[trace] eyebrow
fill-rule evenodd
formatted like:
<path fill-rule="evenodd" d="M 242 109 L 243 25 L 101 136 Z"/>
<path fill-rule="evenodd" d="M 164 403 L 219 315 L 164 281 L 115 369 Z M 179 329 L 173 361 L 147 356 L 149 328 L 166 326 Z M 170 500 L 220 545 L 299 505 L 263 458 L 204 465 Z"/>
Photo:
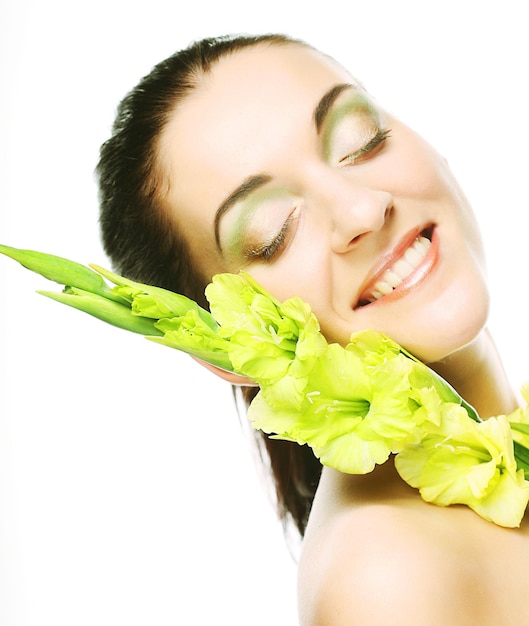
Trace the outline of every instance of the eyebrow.
<path fill-rule="evenodd" d="M 257 189 L 265 185 L 272 180 L 272 176 L 265 174 L 256 174 L 248 177 L 221 203 L 215 214 L 214 221 L 214 231 L 217 248 L 222 251 L 220 239 L 220 222 L 225 213 L 237 203 L 245 198 Z M 318 133 L 319 133 L 331 108 L 336 100 L 342 92 L 348 89 L 358 89 L 356 85 L 349 83 L 343 83 L 334 86 L 325 93 L 318 103 L 314 111 L 313 117 L 315 126 Z"/>
<path fill-rule="evenodd" d="M 216 212 L 214 221 L 215 237 L 217 246 L 221 251 L 220 234 L 220 221 L 223 216 L 233 205 L 242 200 L 252 193 L 252 192 L 268 183 L 273 178 L 269 175 L 265 174 L 260 174 L 251 176 L 245 179 L 242 184 L 229 195 L 220 205 Z"/>
<path fill-rule="evenodd" d="M 328 90 L 320 100 L 314 112 L 314 120 L 317 132 L 319 133 L 331 108 L 338 97 L 347 89 L 358 89 L 356 85 L 348 83 L 342 83 L 335 86 Z"/>

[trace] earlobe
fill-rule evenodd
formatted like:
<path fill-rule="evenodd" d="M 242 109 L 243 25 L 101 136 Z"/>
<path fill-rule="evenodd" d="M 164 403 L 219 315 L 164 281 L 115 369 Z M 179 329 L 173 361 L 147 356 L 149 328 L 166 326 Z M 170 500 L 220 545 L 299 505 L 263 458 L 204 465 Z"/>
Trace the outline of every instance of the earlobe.
<path fill-rule="evenodd" d="M 239 386 L 243 386 L 258 387 L 258 384 L 254 381 L 248 378 L 223 369 L 215 366 L 209 363 L 197 358 L 192 356 L 195 361 L 224 380 L 228 382 L 233 385 Z"/>

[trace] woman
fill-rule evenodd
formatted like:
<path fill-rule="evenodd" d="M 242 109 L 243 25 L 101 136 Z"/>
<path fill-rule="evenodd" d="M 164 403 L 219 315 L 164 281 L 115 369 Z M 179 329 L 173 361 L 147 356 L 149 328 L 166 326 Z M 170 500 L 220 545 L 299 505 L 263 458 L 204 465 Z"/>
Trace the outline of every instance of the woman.
<path fill-rule="evenodd" d="M 484 417 L 513 411 L 517 403 L 485 325 L 489 308 L 482 246 L 473 212 L 443 159 L 423 140 L 382 108 L 342 66 L 306 44 L 277 35 L 257 38 L 225 38 L 198 43 L 161 63 L 125 98 L 119 110 L 112 138 L 103 146 L 98 170 L 101 193 L 101 220 L 104 243 L 117 271 L 140 281 L 153 283 L 184 293 L 203 303 L 203 289 L 215 273 L 245 270 L 281 300 L 296 294 L 310 303 L 328 340 L 346 344 L 352 332 L 365 328 L 383 331 L 440 372 Z M 390 461 L 367 476 L 356 477 L 320 468 L 309 450 L 280 442 L 265 440 L 276 482 L 281 516 L 294 521 L 304 538 L 299 574 L 299 611 L 302 624 L 502 624 L 529 621 L 522 573 L 529 551 L 525 528 L 509 531 L 483 521 L 465 507 L 445 509 L 429 506 L 397 476 Z M 508 571 L 498 565 L 509 558 Z M 242 385 L 249 381 L 228 379 Z"/>

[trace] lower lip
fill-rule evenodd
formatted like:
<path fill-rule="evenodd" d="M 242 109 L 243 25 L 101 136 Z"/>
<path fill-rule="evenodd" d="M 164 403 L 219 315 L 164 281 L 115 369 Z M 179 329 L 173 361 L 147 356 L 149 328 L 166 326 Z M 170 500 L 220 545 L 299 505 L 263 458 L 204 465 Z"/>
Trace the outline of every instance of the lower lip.
<path fill-rule="evenodd" d="M 355 309 L 370 307 L 383 302 L 391 302 L 399 299 L 407 295 L 421 285 L 430 275 L 438 264 L 439 256 L 439 240 L 436 228 L 433 228 L 431 239 L 431 244 L 425 256 L 418 267 L 413 270 L 411 274 L 404 279 L 392 292 L 370 303 L 355 307 Z"/>

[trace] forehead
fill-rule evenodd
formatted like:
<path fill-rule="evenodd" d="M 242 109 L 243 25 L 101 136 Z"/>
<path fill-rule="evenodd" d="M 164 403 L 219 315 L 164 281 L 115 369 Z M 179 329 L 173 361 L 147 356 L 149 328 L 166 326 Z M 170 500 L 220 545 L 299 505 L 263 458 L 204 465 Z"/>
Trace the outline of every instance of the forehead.
<path fill-rule="evenodd" d="M 354 82 L 350 74 L 330 58 L 310 48 L 297 44 L 280 45 L 259 45 L 223 57 L 213 67 L 210 73 L 204 76 L 195 90 L 178 105 L 161 138 L 160 147 L 162 162 L 176 175 L 185 162 L 203 165 L 210 164 L 212 172 L 222 168 L 216 157 L 230 156 L 229 163 L 234 164 L 233 147 L 237 146 L 240 158 L 251 168 L 252 154 L 257 158 L 260 146 L 268 149 L 283 133 L 302 125 L 311 126 L 314 107 L 330 86 L 342 82 Z"/>

